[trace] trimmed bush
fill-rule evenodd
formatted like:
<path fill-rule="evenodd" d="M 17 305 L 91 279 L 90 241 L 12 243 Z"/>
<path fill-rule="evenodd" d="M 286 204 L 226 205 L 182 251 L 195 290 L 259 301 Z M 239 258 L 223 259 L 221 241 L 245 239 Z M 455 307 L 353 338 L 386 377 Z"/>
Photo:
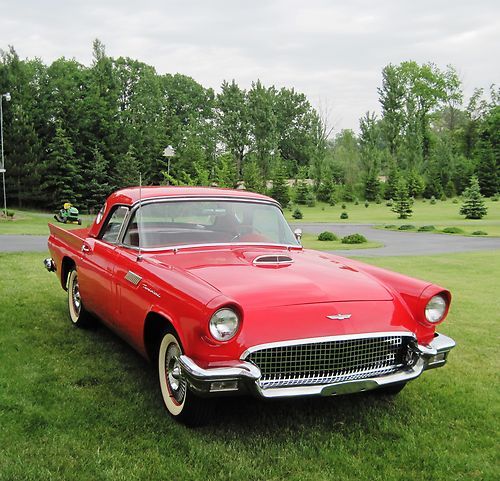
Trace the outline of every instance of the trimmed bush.
<path fill-rule="evenodd" d="M 415 226 L 410 224 L 404 224 L 400 226 L 399 226 L 398 230 L 403 230 L 401 231 L 407 230 L 411 230 L 415 229 Z"/>
<path fill-rule="evenodd" d="M 334 241 L 338 240 L 337 236 L 332 232 L 328 231 L 325 231 L 319 234 L 317 239 L 320 241 Z"/>
<path fill-rule="evenodd" d="M 365 208 L 368 208 L 370 204 L 369 204 L 368 200 L 367 202 L 366 200 L 364 204 Z"/>
<path fill-rule="evenodd" d="M 450 234 L 460 234 L 464 233 L 463 229 L 456 227 L 445 227 L 442 232 Z"/>
<path fill-rule="evenodd" d="M 292 217 L 295 219 L 302 219 L 303 217 L 303 215 L 300 209 L 298 208 L 296 208 L 292 214 Z"/>
<path fill-rule="evenodd" d="M 436 230 L 435 226 L 431 225 L 425 225 L 418 228 L 418 232 L 427 232 L 434 231 Z"/>
<path fill-rule="evenodd" d="M 397 227 L 397 226 L 393 224 L 388 224 L 390 225 L 385 225 L 384 228 L 387 229 L 396 229 Z"/>
<path fill-rule="evenodd" d="M 386 206 L 391 207 L 393 205 L 393 201 L 394 200 L 390 199 L 386 202 Z"/>
<path fill-rule="evenodd" d="M 476 235 L 483 236 L 488 235 L 488 233 L 484 231 L 478 230 L 473 232 L 472 231 L 472 235 Z"/>
<path fill-rule="evenodd" d="M 355 199 L 354 205 L 359 205 L 359 200 L 357 199 Z"/>
<path fill-rule="evenodd" d="M 346 209 L 346 205 L 344 202 L 341 206 L 341 208 L 345 210 Z"/>
<path fill-rule="evenodd" d="M 434 205 L 436 204 L 436 200 L 435 196 L 432 196 L 430 200 L 430 204 Z"/>
<path fill-rule="evenodd" d="M 459 199 L 458 198 L 454 198 L 452 201 L 453 204 L 457 204 L 459 203 Z"/>
<path fill-rule="evenodd" d="M 349 217 L 347 212 L 342 212 L 340 216 L 340 219 L 348 219 L 348 217 Z"/>
<path fill-rule="evenodd" d="M 358 233 L 348 235 L 342 238 L 341 242 L 344 244 L 357 244 L 366 243 L 367 239 L 362 235 Z"/>

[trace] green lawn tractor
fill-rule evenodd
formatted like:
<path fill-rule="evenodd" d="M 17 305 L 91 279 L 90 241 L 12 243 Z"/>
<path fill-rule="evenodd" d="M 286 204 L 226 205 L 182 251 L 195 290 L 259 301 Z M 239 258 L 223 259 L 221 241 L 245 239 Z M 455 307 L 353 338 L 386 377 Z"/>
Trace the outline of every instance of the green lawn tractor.
<path fill-rule="evenodd" d="M 65 203 L 62 209 L 58 213 L 53 216 L 55 220 L 61 223 L 77 223 L 78 225 L 82 225 L 82 221 L 79 217 L 79 212 L 77 208 L 72 206 L 73 205 L 69 203 Z"/>

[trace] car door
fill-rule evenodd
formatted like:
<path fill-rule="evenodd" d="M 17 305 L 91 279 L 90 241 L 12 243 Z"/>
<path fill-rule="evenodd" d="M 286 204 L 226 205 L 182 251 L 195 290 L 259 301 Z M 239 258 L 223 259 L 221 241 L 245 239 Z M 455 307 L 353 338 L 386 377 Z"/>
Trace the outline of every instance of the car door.
<path fill-rule="evenodd" d="M 128 206 L 115 206 L 111 211 L 96 239 L 87 238 L 82 246 L 81 257 L 78 269 L 79 283 L 82 300 L 86 308 L 95 314 L 108 324 L 112 322 L 113 314 L 113 306 L 116 300 L 116 290 L 113 280 L 113 275 L 117 259 L 116 245 L 118 241 L 120 232 L 129 210 Z"/>

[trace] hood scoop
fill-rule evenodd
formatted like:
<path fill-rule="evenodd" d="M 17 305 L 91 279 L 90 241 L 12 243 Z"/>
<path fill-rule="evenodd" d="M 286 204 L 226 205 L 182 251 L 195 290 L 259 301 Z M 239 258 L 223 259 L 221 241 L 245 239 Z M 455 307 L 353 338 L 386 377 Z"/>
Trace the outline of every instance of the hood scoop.
<path fill-rule="evenodd" d="M 288 256 L 284 255 L 263 255 L 255 258 L 252 263 L 257 266 L 261 267 L 270 266 L 270 267 L 275 266 L 283 266 L 290 265 L 294 262 L 292 258 Z"/>

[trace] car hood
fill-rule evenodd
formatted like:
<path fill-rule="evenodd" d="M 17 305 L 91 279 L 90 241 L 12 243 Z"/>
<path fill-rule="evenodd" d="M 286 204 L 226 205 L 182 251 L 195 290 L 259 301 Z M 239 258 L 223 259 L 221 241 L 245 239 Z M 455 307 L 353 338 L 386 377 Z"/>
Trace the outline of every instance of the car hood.
<path fill-rule="evenodd" d="M 214 248 L 188 249 L 154 255 L 156 261 L 168 267 L 186 271 L 214 287 L 222 294 L 245 306 L 282 306 L 347 301 L 380 301 L 394 299 L 387 288 L 373 277 L 346 264 L 347 260 L 340 257 L 326 255 L 316 251 L 300 250 L 272 250 L 264 248 L 246 247 Z M 288 256 L 292 262 L 281 264 L 267 263 L 263 266 L 255 265 L 255 259 L 261 256 Z"/>

